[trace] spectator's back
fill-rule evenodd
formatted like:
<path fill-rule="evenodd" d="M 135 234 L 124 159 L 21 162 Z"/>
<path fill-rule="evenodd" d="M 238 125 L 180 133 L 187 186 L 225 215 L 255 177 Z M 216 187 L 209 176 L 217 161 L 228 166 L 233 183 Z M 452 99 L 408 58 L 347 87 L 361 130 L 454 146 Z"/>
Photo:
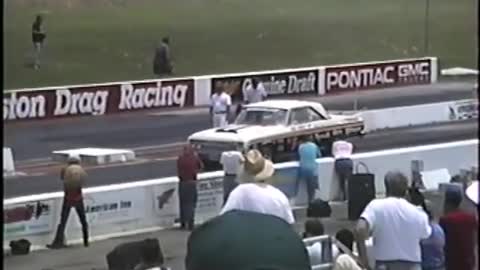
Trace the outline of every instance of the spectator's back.
<path fill-rule="evenodd" d="M 375 244 L 374 251 L 377 260 L 389 261 L 390 260 L 402 260 L 416 262 L 420 262 L 422 259 L 414 254 L 420 254 L 420 240 L 427 238 L 430 234 L 430 229 L 427 215 L 415 206 L 403 198 L 389 197 L 382 199 L 375 199 L 367 206 L 362 216 L 369 222 Z"/>

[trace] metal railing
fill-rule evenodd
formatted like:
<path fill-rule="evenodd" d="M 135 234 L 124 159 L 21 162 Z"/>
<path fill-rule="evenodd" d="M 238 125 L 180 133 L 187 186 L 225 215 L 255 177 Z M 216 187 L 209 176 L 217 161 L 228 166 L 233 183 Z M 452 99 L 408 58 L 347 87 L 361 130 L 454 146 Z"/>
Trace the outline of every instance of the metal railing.
<path fill-rule="evenodd" d="M 305 245 L 305 246 L 309 246 L 319 242 L 322 244 L 322 263 L 320 264 L 311 265 L 311 269 L 314 270 L 324 270 L 328 269 L 328 270 L 332 269 L 333 265 L 332 245 L 333 241 L 331 236 L 327 235 L 323 235 L 321 236 L 313 237 L 304 239 L 303 241 Z"/>

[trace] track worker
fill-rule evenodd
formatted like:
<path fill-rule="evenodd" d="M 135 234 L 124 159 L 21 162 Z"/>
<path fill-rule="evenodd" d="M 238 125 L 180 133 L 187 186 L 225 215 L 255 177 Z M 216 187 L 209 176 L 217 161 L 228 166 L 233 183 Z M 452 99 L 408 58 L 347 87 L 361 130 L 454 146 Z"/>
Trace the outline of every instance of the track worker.
<path fill-rule="evenodd" d="M 226 202 L 230 193 L 238 184 L 237 180 L 237 176 L 241 169 L 244 159 L 242 153 L 238 151 L 227 151 L 222 153 L 220 160 L 221 165 L 222 164 L 224 172 L 223 187 L 224 199 L 224 203 Z"/>
<path fill-rule="evenodd" d="M 340 190 L 340 200 L 347 200 L 348 194 L 348 181 L 351 176 L 353 172 L 353 162 L 351 157 L 353 150 L 353 144 L 344 140 L 338 140 L 333 143 L 332 148 L 332 153 L 335 159 L 334 167 L 336 173 L 338 177 Z"/>
<path fill-rule="evenodd" d="M 74 207 L 78 215 L 82 228 L 84 246 L 88 247 L 89 243 L 88 230 L 88 226 L 86 218 L 86 213 L 83 200 L 82 188 L 87 178 L 87 174 L 80 164 L 80 158 L 76 155 L 70 155 L 67 161 L 68 165 L 61 170 L 61 179 L 64 184 L 64 194 L 65 192 L 61 214 L 60 224 L 58 226 L 55 238 L 52 244 L 46 246 L 49 248 L 56 249 L 66 247 L 64 236 L 65 228 L 71 208 Z"/>
<path fill-rule="evenodd" d="M 245 90 L 244 95 L 244 102 L 245 104 L 249 104 L 264 101 L 267 97 L 267 93 L 262 83 L 259 79 L 253 77 L 251 85 L 250 83 Z"/>
<path fill-rule="evenodd" d="M 154 58 L 153 63 L 153 68 L 154 74 L 155 74 L 161 77 L 171 75 L 173 72 L 173 67 L 170 54 L 170 41 L 169 37 L 164 37 L 159 45 L 155 50 Z"/>
<path fill-rule="evenodd" d="M 243 93 L 244 104 L 249 104 L 264 101 L 267 97 L 268 96 L 263 84 L 259 79 L 255 78 L 253 78 L 251 84 L 248 84 Z M 237 117 L 241 111 L 242 107 L 242 104 L 237 105 L 236 113 Z"/>
<path fill-rule="evenodd" d="M 210 103 L 210 115 L 212 120 L 212 124 L 214 128 L 219 128 L 224 127 L 229 124 L 227 120 L 229 114 L 232 103 L 231 98 L 224 90 L 223 86 L 219 82 L 216 85 L 215 93 L 212 95 Z"/>
<path fill-rule="evenodd" d="M 298 174 L 298 178 L 296 182 L 295 191 L 295 195 L 297 195 L 298 191 L 301 181 L 306 183 L 308 199 L 308 203 L 311 203 L 313 201 L 316 189 L 318 189 L 318 183 L 317 174 L 318 176 L 316 159 L 321 157 L 321 153 L 319 148 L 316 144 L 312 142 L 309 136 L 299 136 L 299 142 L 300 144 L 298 148 L 299 164 Z"/>
<path fill-rule="evenodd" d="M 46 34 L 44 30 L 43 23 L 43 16 L 41 15 L 37 15 L 33 24 L 32 25 L 32 40 L 34 48 L 34 61 L 33 65 L 34 69 L 39 69 L 40 67 L 40 57 L 41 51 L 43 47 L 43 43 L 46 37 Z"/>
<path fill-rule="evenodd" d="M 195 151 L 191 145 L 184 146 L 183 153 L 177 158 L 177 173 L 179 180 L 179 194 L 180 218 L 181 228 L 184 229 L 193 230 L 194 226 L 194 217 L 197 200 L 197 175 L 203 168 L 203 164 Z"/>

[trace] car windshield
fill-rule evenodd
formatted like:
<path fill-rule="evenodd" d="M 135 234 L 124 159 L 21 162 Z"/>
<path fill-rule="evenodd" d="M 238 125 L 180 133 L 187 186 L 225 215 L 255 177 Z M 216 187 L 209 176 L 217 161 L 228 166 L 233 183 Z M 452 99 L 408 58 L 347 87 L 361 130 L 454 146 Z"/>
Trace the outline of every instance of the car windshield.
<path fill-rule="evenodd" d="M 243 109 L 236 119 L 235 124 L 244 125 L 282 125 L 286 123 L 287 110 L 282 109 L 260 108 L 247 108 Z"/>

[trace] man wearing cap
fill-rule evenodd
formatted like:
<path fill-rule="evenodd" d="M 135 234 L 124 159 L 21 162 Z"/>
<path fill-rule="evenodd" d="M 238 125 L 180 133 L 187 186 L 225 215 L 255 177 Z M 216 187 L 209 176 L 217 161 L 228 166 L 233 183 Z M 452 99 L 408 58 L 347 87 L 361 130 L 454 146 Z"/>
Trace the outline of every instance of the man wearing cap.
<path fill-rule="evenodd" d="M 460 209 L 460 207 L 463 197 L 461 189 L 452 188 L 448 188 L 445 193 L 444 206 L 445 215 L 440 218 L 439 223 L 445 233 L 445 237 L 446 241 L 445 246 L 445 251 L 446 270 L 468 270 L 477 269 L 479 268 L 474 268 L 476 263 L 477 245 L 478 222 L 475 216 Z"/>
<path fill-rule="evenodd" d="M 246 154 L 244 164 L 244 169 L 238 180 L 242 183 L 232 191 L 220 214 L 233 210 L 241 210 L 261 213 L 276 216 L 285 220 L 287 223 L 292 224 L 295 222 L 290 204 L 288 199 L 284 193 L 270 184 L 274 172 L 274 168 L 272 162 L 264 158 L 260 151 L 253 149 Z"/>
<path fill-rule="evenodd" d="M 65 227 L 68 220 L 69 214 L 72 207 L 75 208 L 82 226 L 83 242 L 85 247 L 89 246 L 88 234 L 88 227 L 83 199 L 82 188 L 87 177 L 87 174 L 80 164 L 80 158 L 76 155 L 70 155 L 67 161 L 68 165 L 61 170 L 61 179 L 64 185 L 64 198 L 61 213 L 61 217 L 53 243 L 46 246 L 49 248 L 53 248 L 53 249 L 65 247 L 64 236 Z"/>
<path fill-rule="evenodd" d="M 187 253 L 185 259 L 185 270 L 245 270 L 249 269 L 282 270 L 311 270 L 307 251 L 301 238 L 287 222 L 275 216 L 240 210 L 233 210 L 216 217 L 204 223 L 195 229 L 189 237 L 187 243 Z"/>
<path fill-rule="evenodd" d="M 386 192 L 386 198 L 376 199 L 372 200 L 366 207 L 360 217 L 355 229 L 359 254 L 363 265 L 367 266 L 369 263 L 366 246 L 366 241 L 370 235 L 373 237 L 373 253 L 375 261 L 375 269 L 404 270 L 421 270 L 421 254 L 420 241 L 429 237 L 431 233 L 427 214 L 405 199 L 407 195 L 408 183 L 407 177 L 398 171 L 391 171 L 386 174 L 384 181 Z"/>

